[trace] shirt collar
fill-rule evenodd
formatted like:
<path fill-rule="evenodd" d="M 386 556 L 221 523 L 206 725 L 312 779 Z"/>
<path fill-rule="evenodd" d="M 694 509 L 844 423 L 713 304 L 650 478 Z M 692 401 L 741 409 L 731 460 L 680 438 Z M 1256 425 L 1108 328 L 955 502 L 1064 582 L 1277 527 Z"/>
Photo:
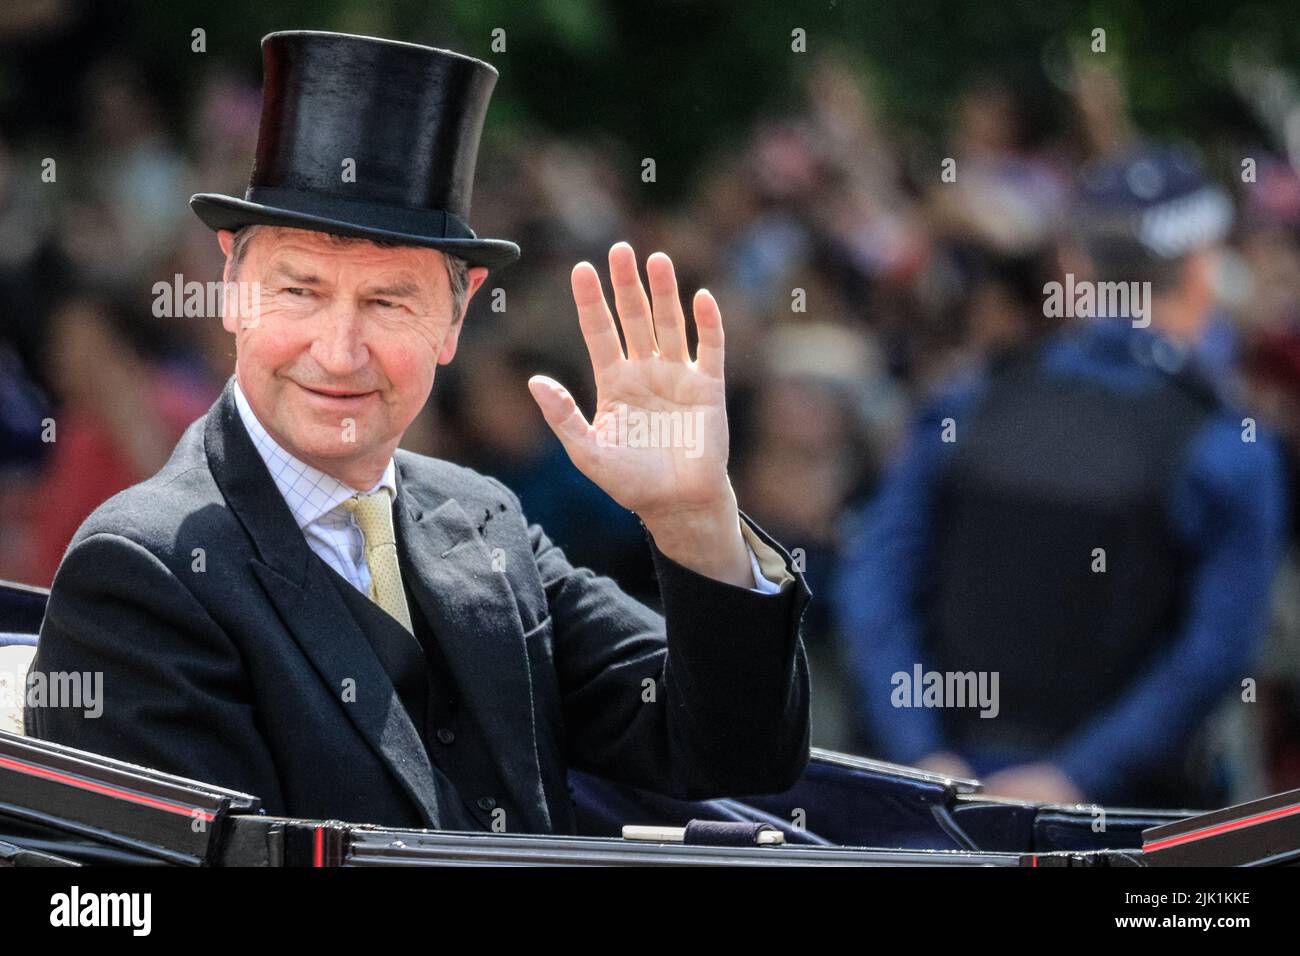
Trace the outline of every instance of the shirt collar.
<path fill-rule="evenodd" d="M 300 528 L 304 528 L 338 508 L 346 500 L 359 492 L 350 486 L 289 454 L 268 433 L 253 411 L 236 378 L 233 388 L 237 408 L 246 429 Z M 396 499 L 395 461 L 390 457 L 382 477 L 367 493 L 372 493 L 382 487 L 388 490 L 391 498 Z"/>

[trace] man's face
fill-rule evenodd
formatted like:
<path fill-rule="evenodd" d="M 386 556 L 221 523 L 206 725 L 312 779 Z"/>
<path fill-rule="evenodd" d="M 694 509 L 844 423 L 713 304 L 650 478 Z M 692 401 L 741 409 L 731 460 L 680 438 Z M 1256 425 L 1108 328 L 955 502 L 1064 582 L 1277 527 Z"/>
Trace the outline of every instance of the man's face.
<path fill-rule="evenodd" d="M 227 256 L 226 279 L 261 284 L 255 322 L 228 313 L 222 323 L 236 335 L 238 381 L 257 417 L 286 452 L 362 490 L 376 482 L 403 433 L 428 400 L 437 366 L 452 361 L 463 321 L 452 325 L 453 303 L 449 277 L 440 251 L 410 247 L 382 248 L 366 242 L 337 243 L 324 234 L 299 229 L 263 228 L 251 239 L 237 276 L 232 274 L 230 256 L 234 233 L 221 231 L 218 238 Z M 465 304 L 487 276 L 486 268 L 471 268 Z"/>

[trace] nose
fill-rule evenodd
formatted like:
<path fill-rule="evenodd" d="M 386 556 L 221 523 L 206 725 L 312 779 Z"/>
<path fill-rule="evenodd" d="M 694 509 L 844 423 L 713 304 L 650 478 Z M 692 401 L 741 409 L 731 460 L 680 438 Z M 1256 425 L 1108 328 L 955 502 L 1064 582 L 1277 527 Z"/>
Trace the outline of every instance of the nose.
<path fill-rule="evenodd" d="M 312 357 L 329 375 L 343 378 L 364 367 L 368 363 L 369 352 L 364 340 L 363 318 L 358 310 L 350 305 L 341 297 L 337 297 L 315 317 L 318 327 L 311 348 Z"/>

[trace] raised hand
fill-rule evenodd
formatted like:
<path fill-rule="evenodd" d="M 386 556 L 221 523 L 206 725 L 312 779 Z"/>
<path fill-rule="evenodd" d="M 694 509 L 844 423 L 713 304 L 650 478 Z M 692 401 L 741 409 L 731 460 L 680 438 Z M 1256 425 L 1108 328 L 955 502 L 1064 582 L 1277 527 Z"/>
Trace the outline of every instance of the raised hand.
<path fill-rule="evenodd" d="M 534 375 L 528 385 L 545 418 L 578 469 L 622 505 L 637 513 L 662 551 L 681 564 L 720 580 L 751 587 L 753 579 L 740 528 L 735 497 L 727 474 L 728 440 L 723 372 L 724 340 L 719 305 L 705 289 L 694 294 L 693 309 L 699 343 L 695 361 L 688 352 L 685 321 L 671 259 L 663 253 L 651 254 L 646 263 L 651 295 L 646 296 L 632 248 L 623 241 L 610 248 L 609 261 L 616 306 L 627 346 L 624 352 L 595 267 L 583 261 L 571 273 L 572 290 L 597 387 L 597 406 L 589 423 L 566 388 L 547 376 Z"/>

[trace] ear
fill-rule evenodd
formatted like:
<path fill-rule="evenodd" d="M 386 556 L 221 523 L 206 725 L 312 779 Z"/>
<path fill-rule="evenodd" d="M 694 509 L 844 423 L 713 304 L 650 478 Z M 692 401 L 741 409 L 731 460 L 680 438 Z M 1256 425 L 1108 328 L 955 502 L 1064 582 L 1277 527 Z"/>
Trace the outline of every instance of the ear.
<path fill-rule="evenodd" d="M 467 272 L 467 286 L 460 320 L 450 327 L 438 359 L 438 364 L 443 365 L 450 363 L 454 357 L 457 347 L 460 332 L 465 323 L 465 316 L 473 296 L 483 284 L 490 272 L 486 267 L 476 266 L 470 268 Z"/>
<path fill-rule="evenodd" d="M 1219 281 L 1217 276 L 1220 258 L 1219 252 L 1214 247 L 1205 247 L 1189 255 L 1182 284 L 1189 319 L 1193 324 L 1192 335 L 1198 334 L 1214 308 L 1219 296 Z"/>
<path fill-rule="evenodd" d="M 228 275 L 231 264 L 231 256 L 233 248 L 234 232 L 226 229 L 217 230 L 217 236 L 220 247 L 223 253 L 226 257 L 226 264 L 225 277 L 228 281 L 229 275 Z"/>
<path fill-rule="evenodd" d="M 232 278 L 232 254 L 234 235 L 233 231 L 224 229 L 217 232 L 218 241 L 226 260 L 223 269 L 223 281 L 228 289 Z M 229 310 L 224 310 L 222 320 L 224 329 L 229 332 L 236 332 L 237 321 L 235 316 L 231 315 Z"/>
<path fill-rule="evenodd" d="M 467 288 L 461 318 L 456 324 L 450 327 L 438 359 L 438 364 L 445 365 L 452 361 L 456 352 L 460 332 L 465 324 L 465 316 L 470 302 L 475 292 L 481 287 L 488 275 L 489 271 L 486 267 L 476 266 L 467 271 Z"/>
<path fill-rule="evenodd" d="M 480 288 L 487 278 L 489 271 L 486 267 L 476 266 L 469 269 L 467 274 L 468 284 L 466 293 L 465 304 L 466 310 L 475 292 Z"/>
<path fill-rule="evenodd" d="M 448 365 L 453 359 L 457 350 L 459 335 L 465 324 L 463 316 L 460 321 L 449 327 L 447 335 L 438 358 L 438 365 Z"/>
<path fill-rule="evenodd" d="M 1200 302 L 1208 309 L 1213 305 L 1217 290 L 1217 275 L 1221 254 L 1211 246 L 1198 250 L 1189 256 L 1186 279 Z"/>

